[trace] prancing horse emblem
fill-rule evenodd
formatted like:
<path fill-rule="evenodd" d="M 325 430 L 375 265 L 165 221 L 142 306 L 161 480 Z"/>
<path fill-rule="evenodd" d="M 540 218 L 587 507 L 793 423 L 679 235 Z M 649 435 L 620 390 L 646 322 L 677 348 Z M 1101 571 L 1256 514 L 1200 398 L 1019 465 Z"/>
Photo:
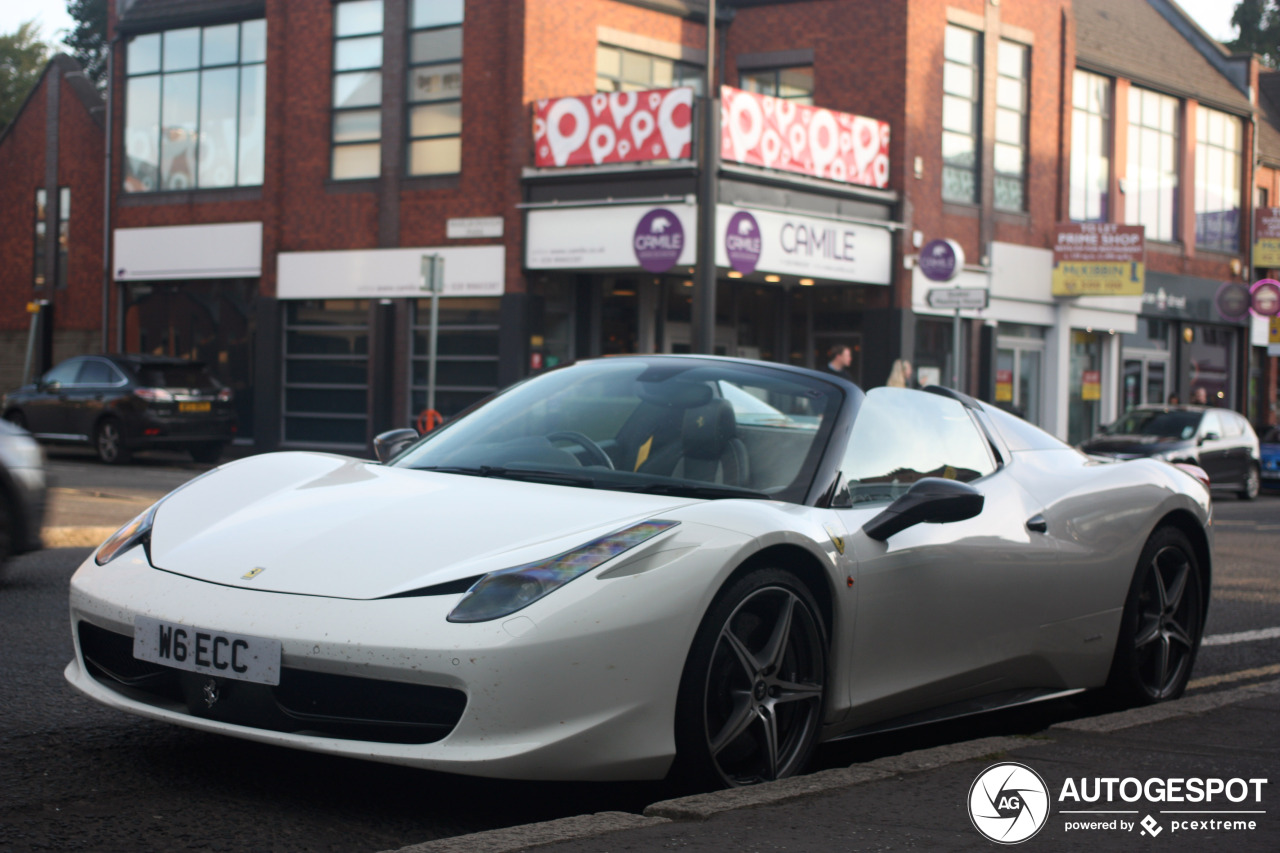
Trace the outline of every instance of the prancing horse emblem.
<path fill-rule="evenodd" d="M 202 692 L 207 706 L 210 710 L 220 697 L 220 692 L 216 680 L 209 678 L 203 686 Z"/>
<path fill-rule="evenodd" d="M 255 578 L 266 569 L 263 567 L 256 567 L 251 570 L 243 575 L 242 574 L 242 579 L 251 580 Z"/>

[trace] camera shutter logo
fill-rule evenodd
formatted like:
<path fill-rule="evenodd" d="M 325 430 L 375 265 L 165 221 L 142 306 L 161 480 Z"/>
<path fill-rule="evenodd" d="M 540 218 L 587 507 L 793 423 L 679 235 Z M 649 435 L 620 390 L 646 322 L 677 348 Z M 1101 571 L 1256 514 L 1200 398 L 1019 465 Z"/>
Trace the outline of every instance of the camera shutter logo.
<path fill-rule="evenodd" d="M 976 778 L 969 792 L 968 808 L 971 821 L 976 829 L 989 840 L 1003 844 L 1016 844 L 1028 840 L 1040 831 L 1047 821 L 1051 804 L 1048 789 L 1041 776 L 1027 766 L 1011 761 L 990 766 Z"/>

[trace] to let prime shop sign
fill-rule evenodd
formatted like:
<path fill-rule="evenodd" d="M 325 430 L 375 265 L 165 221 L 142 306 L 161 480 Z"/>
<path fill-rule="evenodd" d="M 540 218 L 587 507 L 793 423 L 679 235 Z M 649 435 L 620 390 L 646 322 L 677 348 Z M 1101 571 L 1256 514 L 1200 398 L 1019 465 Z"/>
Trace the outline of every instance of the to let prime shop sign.
<path fill-rule="evenodd" d="M 1058 296 L 1108 295 L 1119 296 L 1141 296 L 1144 291 L 1145 273 L 1144 252 L 1145 246 L 1144 227 L 1140 225 L 1119 225 L 1107 223 L 1058 223 L 1055 228 L 1053 255 L 1052 294 Z"/>

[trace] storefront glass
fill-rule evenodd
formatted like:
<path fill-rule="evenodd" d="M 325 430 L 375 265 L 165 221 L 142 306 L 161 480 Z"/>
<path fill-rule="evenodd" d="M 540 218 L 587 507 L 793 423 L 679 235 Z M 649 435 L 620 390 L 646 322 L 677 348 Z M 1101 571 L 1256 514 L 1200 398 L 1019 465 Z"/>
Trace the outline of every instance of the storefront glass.
<path fill-rule="evenodd" d="M 1067 442 L 1074 445 L 1083 441 L 1097 432 L 1100 425 L 1099 420 L 1101 393 L 1102 347 L 1101 336 L 1097 333 L 1072 329 L 1069 377 L 1068 424 Z"/>
<path fill-rule="evenodd" d="M 1170 355 L 1170 322 L 1153 318 L 1140 318 L 1137 333 L 1122 335 L 1123 359 L 1123 368 L 1121 409 L 1127 411 L 1139 405 L 1167 403 L 1176 391 L 1176 383 Z"/>
<path fill-rule="evenodd" d="M 1230 367 L 1233 363 L 1236 331 L 1227 327 L 1208 325 L 1188 325 L 1183 327 L 1183 339 L 1186 345 L 1189 384 L 1191 389 L 1192 401 L 1196 400 L 1198 389 L 1204 389 L 1208 404 L 1236 408 L 1235 390 L 1230 380 Z"/>
<path fill-rule="evenodd" d="M 965 389 L 963 373 L 955 380 L 953 334 L 953 321 L 949 319 L 921 318 L 917 321 L 914 360 L 915 379 L 921 387 L 932 384 Z M 961 326 L 962 346 L 964 339 L 964 322 Z"/>
<path fill-rule="evenodd" d="M 341 299 L 284 302 L 284 357 L 283 442 L 340 446 L 362 446 L 366 443 L 369 402 L 369 302 L 365 300 Z"/>
<path fill-rule="evenodd" d="M 447 419 L 498 389 L 499 336 L 500 332 L 500 300 L 496 298 L 474 298 L 449 297 L 440 299 L 438 318 L 437 360 L 434 408 Z M 410 399 L 411 415 L 416 417 L 427 409 L 430 339 L 430 299 L 413 302 L 412 357 Z"/>
<path fill-rule="evenodd" d="M 1000 323 L 998 329 L 997 351 L 994 401 L 999 406 L 1039 426 L 1042 417 L 1041 396 L 1043 378 L 1042 369 L 1044 345 L 1044 328 L 1020 324 Z"/>

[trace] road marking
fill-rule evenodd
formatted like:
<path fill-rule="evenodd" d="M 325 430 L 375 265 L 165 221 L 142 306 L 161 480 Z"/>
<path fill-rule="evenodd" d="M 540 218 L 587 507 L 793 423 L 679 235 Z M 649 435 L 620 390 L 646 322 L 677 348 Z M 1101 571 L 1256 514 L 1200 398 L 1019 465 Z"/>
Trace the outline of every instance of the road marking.
<path fill-rule="evenodd" d="M 1272 675 L 1280 675 L 1280 663 L 1267 666 L 1243 670 L 1225 674 L 1204 677 L 1190 681 L 1187 686 L 1187 690 L 1195 690 L 1227 683 Z"/>
<path fill-rule="evenodd" d="M 1274 627 L 1265 629 L 1226 634 L 1211 635 L 1203 638 L 1202 645 L 1206 646 L 1225 645 L 1243 642 L 1247 642 L 1280 638 L 1280 627 Z"/>

